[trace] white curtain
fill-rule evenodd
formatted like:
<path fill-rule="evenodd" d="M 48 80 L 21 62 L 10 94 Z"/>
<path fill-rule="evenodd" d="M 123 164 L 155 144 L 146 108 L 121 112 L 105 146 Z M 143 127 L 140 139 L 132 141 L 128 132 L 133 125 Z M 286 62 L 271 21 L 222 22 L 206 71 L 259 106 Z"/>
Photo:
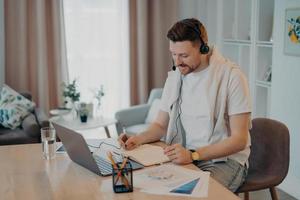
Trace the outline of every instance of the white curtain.
<path fill-rule="evenodd" d="M 129 106 L 129 63 L 128 8 L 128 0 L 64 0 L 65 27 L 66 33 L 67 53 L 69 72 L 69 80 L 77 79 L 79 88 L 81 93 L 81 101 L 88 102 L 92 102 L 95 89 L 100 88 L 100 84 L 104 86 L 104 91 L 105 95 L 101 101 L 103 115 L 112 117 L 116 110 Z"/>

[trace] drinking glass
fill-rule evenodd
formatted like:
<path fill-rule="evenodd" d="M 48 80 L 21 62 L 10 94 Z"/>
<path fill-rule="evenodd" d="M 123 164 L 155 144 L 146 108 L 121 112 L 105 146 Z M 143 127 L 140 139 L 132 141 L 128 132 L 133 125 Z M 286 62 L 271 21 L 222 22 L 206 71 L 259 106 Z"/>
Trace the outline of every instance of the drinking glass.
<path fill-rule="evenodd" d="M 56 133 L 54 128 L 52 127 L 43 127 L 45 128 L 41 128 L 41 135 L 42 147 L 43 157 L 48 160 L 51 159 L 55 158 L 55 157 L 56 151 L 55 153 L 56 148 L 55 143 L 56 137 Z"/>

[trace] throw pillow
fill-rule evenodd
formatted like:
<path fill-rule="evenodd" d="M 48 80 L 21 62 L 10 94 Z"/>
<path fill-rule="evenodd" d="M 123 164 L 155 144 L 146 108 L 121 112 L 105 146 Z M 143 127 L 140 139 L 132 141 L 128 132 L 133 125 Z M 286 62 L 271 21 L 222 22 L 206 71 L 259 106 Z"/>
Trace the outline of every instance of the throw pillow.
<path fill-rule="evenodd" d="M 158 114 L 160 107 L 160 101 L 162 100 L 158 99 L 155 99 L 152 103 L 146 118 L 145 121 L 145 123 L 152 123 L 154 121 Z"/>
<path fill-rule="evenodd" d="M 31 101 L 27 99 L 8 86 L 4 85 L 0 93 L 0 124 L 4 127 L 12 129 L 19 127 L 22 122 L 22 121 L 29 113 L 33 111 L 35 104 Z"/>

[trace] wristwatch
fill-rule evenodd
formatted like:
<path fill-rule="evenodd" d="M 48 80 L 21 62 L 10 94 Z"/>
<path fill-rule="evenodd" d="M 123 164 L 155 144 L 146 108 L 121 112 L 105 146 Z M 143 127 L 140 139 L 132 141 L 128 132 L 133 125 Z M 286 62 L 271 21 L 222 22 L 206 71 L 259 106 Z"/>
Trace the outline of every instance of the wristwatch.
<path fill-rule="evenodd" d="M 191 156 L 194 164 L 195 161 L 199 161 L 200 160 L 200 156 L 198 152 L 196 150 L 192 149 L 190 149 L 191 153 Z"/>

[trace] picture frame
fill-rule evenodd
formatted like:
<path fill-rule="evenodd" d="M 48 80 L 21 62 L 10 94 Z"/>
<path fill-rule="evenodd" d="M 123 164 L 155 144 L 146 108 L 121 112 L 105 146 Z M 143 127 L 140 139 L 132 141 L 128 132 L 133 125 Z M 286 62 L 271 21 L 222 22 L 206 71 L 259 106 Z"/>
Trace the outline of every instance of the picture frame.
<path fill-rule="evenodd" d="M 288 8 L 287 10 L 286 8 L 285 19 L 284 48 L 284 53 L 288 55 L 300 56 L 300 8 Z"/>

